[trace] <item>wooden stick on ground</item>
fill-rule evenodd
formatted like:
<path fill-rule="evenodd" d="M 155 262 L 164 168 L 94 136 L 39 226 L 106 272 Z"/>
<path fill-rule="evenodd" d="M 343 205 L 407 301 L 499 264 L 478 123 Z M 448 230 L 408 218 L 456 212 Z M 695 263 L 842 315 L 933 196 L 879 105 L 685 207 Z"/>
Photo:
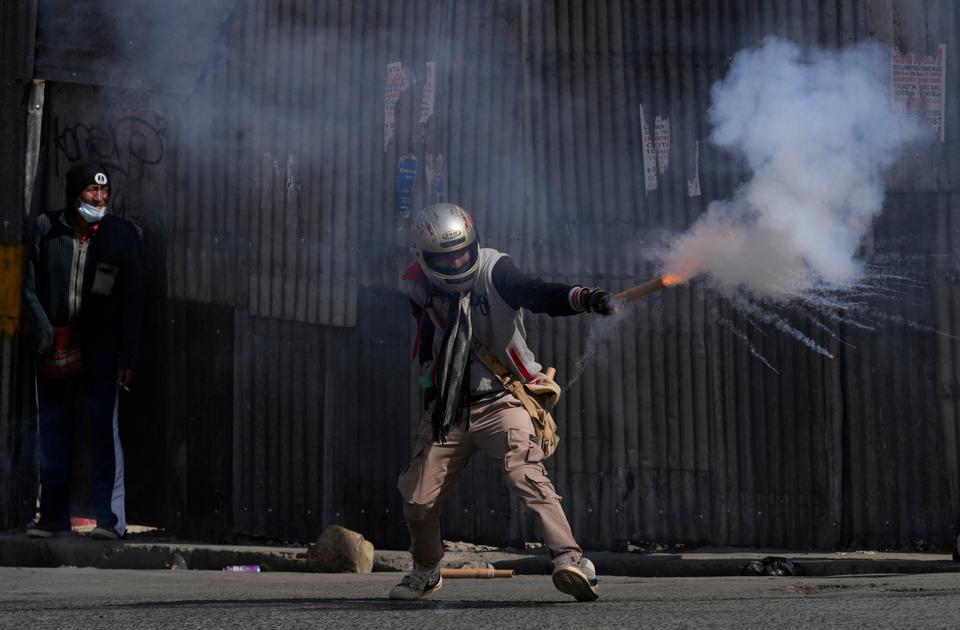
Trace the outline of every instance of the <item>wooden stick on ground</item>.
<path fill-rule="evenodd" d="M 442 578 L 475 578 L 479 579 L 500 578 L 511 578 L 514 574 L 514 570 L 501 570 L 490 568 L 440 568 Z"/>

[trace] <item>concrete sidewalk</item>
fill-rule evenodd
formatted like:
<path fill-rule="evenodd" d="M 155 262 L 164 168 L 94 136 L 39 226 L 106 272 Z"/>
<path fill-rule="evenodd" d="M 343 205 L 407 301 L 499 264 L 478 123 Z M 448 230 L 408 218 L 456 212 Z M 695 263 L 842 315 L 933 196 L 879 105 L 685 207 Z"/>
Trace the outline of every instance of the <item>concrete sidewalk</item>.
<path fill-rule="evenodd" d="M 68 566 L 125 569 L 171 569 L 220 570 L 231 565 L 257 565 L 264 571 L 308 572 L 306 548 L 198 544 L 160 539 L 138 539 L 126 541 L 97 541 L 75 534 L 42 540 L 30 539 L 21 533 L 0 534 L 0 566 L 41 567 Z M 862 574 L 960 572 L 960 562 L 954 562 L 949 554 L 857 551 L 853 552 L 797 552 L 784 550 L 705 547 L 676 553 L 639 553 L 587 552 L 601 575 L 645 577 L 695 577 L 740 576 L 748 562 L 770 556 L 786 557 L 794 562 L 800 576 L 822 576 Z M 443 566 L 512 568 L 519 574 L 548 574 L 552 568 L 544 550 L 495 549 L 462 543 L 451 543 Z M 404 551 L 377 550 L 373 571 L 407 571 L 410 566 L 409 554 Z"/>

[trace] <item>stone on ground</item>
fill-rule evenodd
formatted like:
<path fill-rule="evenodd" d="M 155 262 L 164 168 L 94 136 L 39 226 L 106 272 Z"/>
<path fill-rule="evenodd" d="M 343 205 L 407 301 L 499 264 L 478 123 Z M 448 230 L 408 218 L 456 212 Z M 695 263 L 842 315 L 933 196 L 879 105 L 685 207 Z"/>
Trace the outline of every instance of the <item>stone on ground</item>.
<path fill-rule="evenodd" d="M 334 524 L 324 530 L 315 544 L 310 547 L 307 552 L 308 565 L 311 571 L 329 573 L 367 573 L 372 571 L 374 558 L 374 546 L 359 533 Z"/>

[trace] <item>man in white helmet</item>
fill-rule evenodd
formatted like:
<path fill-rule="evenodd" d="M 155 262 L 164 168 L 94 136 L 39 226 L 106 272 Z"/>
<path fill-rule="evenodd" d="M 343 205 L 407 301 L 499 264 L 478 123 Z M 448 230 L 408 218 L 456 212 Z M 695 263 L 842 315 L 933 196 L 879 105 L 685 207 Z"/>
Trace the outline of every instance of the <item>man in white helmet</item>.
<path fill-rule="evenodd" d="M 427 410 L 421 422 L 413 458 L 397 482 L 404 501 L 404 514 L 410 533 L 414 568 L 390 593 L 390 599 L 415 600 L 442 587 L 439 566 L 444 553 L 439 526 L 439 502 L 459 477 L 471 456 L 480 450 L 503 464 L 510 488 L 538 518 L 554 564 L 553 581 L 557 588 L 583 602 L 598 598 L 598 583 L 592 562 L 584 558 L 561 507 L 559 497 L 543 466 L 544 454 L 527 410 L 471 352 L 471 339 L 478 341 L 522 382 L 534 382 L 541 376 L 541 366 L 526 344 L 521 309 L 557 316 L 591 312 L 607 315 L 613 311 L 610 293 L 599 289 L 544 282 L 518 270 L 508 255 L 486 247 L 481 250 L 474 221 L 464 209 L 450 202 L 430 205 L 418 214 L 410 231 L 416 258 L 404 274 L 415 315 L 419 321 L 416 347 L 424 373 L 421 381 Z"/>

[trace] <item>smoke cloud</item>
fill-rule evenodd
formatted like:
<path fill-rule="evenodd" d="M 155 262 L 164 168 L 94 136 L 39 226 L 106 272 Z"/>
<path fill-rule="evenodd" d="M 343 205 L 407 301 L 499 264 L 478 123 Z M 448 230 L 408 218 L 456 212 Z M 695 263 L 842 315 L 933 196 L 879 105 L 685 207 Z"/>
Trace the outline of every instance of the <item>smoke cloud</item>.
<path fill-rule="evenodd" d="M 731 199 L 711 202 L 705 215 L 687 232 L 673 239 L 662 257 L 663 271 L 684 280 L 703 273 L 725 294 L 745 289 L 757 297 L 785 301 L 821 290 L 843 290 L 862 277 L 863 267 L 854 255 L 874 217 L 882 210 L 884 198 L 883 175 L 905 145 L 922 137 L 929 132 L 914 119 L 892 108 L 889 95 L 889 51 L 877 42 L 865 42 L 843 50 L 805 52 L 791 42 L 769 37 L 760 48 L 738 52 L 726 77 L 713 86 L 709 116 L 713 129 L 710 141 L 745 159 L 752 176 Z"/>

